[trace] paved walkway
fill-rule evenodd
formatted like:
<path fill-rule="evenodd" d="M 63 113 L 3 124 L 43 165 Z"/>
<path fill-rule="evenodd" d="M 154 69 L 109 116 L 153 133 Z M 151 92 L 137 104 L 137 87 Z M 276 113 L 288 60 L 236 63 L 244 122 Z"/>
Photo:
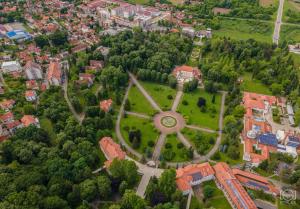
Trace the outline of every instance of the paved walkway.
<path fill-rule="evenodd" d="M 131 80 L 127 89 L 122 103 L 120 109 L 117 119 L 115 129 L 116 135 L 120 142 L 126 149 L 127 150 L 138 158 L 141 159 L 142 157 L 142 155 L 136 151 L 130 146 L 127 144 L 121 133 L 120 126 L 121 119 L 123 115 L 124 111 L 124 107 L 126 100 L 128 97 L 129 91 L 132 86 L 132 83 Z"/>
<path fill-rule="evenodd" d="M 144 114 L 135 112 L 125 111 L 126 114 L 131 115 L 145 119 L 150 119 L 153 118 L 149 116 Z"/>
<path fill-rule="evenodd" d="M 162 112 L 162 110 L 152 98 L 142 86 L 137 80 L 133 74 L 129 73 L 129 75 L 132 81 L 138 88 L 145 97 L 150 103 L 154 109 L 160 112 Z"/>
<path fill-rule="evenodd" d="M 166 136 L 165 134 L 161 134 L 158 139 L 153 152 L 152 159 L 154 161 L 158 161 L 159 159 L 159 155 L 160 157 L 161 150 L 165 143 Z"/>
<path fill-rule="evenodd" d="M 282 21 L 282 17 L 284 4 L 284 0 L 279 0 L 279 5 L 277 14 L 277 18 L 275 24 L 273 36 L 273 43 L 274 43 L 278 45 L 280 37 L 280 32 Z"/>
<path fill-rule="evenodd" d="M 176 111 L 180 101 L 183 94 L 182 90 L 178 90 L 172 106 L 171 110 L 175 112 Z"/>
<path fill-rule="evenodd" d="M 186 125 L 185 127 L 192 129 L 193 129 L 206 132 L 211 133 L 216 133 L 216 131 L 211 129 L 200 127 L 193 125 Z"/>

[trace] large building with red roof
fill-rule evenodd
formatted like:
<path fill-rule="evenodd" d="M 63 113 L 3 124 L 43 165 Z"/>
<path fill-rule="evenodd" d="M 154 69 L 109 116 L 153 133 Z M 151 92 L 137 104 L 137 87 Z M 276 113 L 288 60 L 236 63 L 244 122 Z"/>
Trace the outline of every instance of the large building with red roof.
<path fill-rule="evenodd" d="M 213 169 L 207 161 L 206 163 L 198 164 L 192 164 L 187 166 L 183 168 L 180 168 L 176 170 L 176 182 L 178 189 L 182 191 L 184 195 L 188 194 L 191 192 L 193 192 L 192 187 L 196 185 L 198 185 L 205 181 L 208 181 L 214 179 L 214 171 Z"/>
<path fill-rule="evenodd" d="M 200 81 L 202 77 L 202 75 L 199 69 L 198 68 L 185 65 L 181 65 L 183 66 L 179 66 L 175 67 L 175 68 L 172 73 L 176 78 L 179 83 L 183 83 L 191 81 L 194 79 L 196 79 Z"/>
<path fill-rule="evenodd" d="M 243 187 L 230 168 L 226 163 L 221 162 L 213 166 L 214 170 L 215 170 L 216 182 L 219 188 L 221 188 L 230 204 L 231 204 L 232 208 L 239 209 L 257 209 L 257 208 L 254 202 Z"/>
<path fill-rule="evenodd" d="M 60 64 L 58 61 L 52 61 L 49 66 L 49 68 L 47 74 L 47 80 L 50 85 L 54 85 L 57 86 L 61 85 L 62 81 L 62 72 Z"/>
<path fill-rule="evenodd" d="M 103 137 L 99 142 L 100 148 L 104 154 L 107 160 L 105 163 L 105 167 L 109 167 L 113 160 L 116 159 L 122 160 L 125 159 L 126 153 L 121 149 L 120 145 L 114 142 L 112 138 L 108 137 Z"/>

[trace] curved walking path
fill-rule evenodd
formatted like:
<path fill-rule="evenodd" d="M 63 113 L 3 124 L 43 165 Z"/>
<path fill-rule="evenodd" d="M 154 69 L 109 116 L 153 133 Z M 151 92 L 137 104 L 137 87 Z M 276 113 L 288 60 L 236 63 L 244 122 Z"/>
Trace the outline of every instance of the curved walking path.
<path fill-rule="evenodd" d="M 80 124 L 82 124 L 83 118 L 84 120 L 85 115 L 84 113 L 80 114 L 77 113 L 74 108 L 72 104 L 69 99 L 68 94 L 68 78 L 67 74 L 65 70 L 63 70 L 65 77 L 65 79 L 63 85 L 64 97 L 68 105 L 70 110 L 72 113 L 74 117 L 79 123 Z"/>
<path fill-rule="evenodd" d="M 140 113 L 128 111 L 125 111 L 126 114 L 138 117 L 145 119 L 151 119 L 151 117 L 147 115 Z"/>
<path fill-rule="evenodd" d="M 117 119 L 116 123 L 115 130 L 117 137 L 122 145 L 127 149 L 125 150 L 127 150 L 138 158 L 141 159 L 142 157 L 142 155 L 136 151 L 130 146 L 127 144 L 121 133 L 120 126 L 121 119 L 123 115 L 124 111 L 124 106 L 129 94 L 129 91 L 132 86 L 132 82 L 130 81 L 128 86 L 122 103 L 120 109 Z"/>
<path fill-rule="evenodd" d="M 132 81 L 138 88 L 145 97 L 150 103 L 154 109 L 160 112 L 162 112 L 162 110 L 156 103 L 152 98 L 142 86 L 137 80 L 133 74 L 129 73 L 129 75 Z"/>

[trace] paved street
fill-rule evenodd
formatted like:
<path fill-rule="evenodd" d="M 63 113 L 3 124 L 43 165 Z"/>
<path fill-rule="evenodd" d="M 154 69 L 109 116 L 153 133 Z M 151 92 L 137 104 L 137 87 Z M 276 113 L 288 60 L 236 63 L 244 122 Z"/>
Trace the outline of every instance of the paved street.
<path fill-rule="evenodd" d="M 279 0 L 279 5 L 278 9 L 277 16 L 274 29 L 273 38 L 273 43 L 277 44 L 278 46 L 280 36 L 280 32 L 282 21 L 282 17 L 284 4 L 284 0 Z"/>

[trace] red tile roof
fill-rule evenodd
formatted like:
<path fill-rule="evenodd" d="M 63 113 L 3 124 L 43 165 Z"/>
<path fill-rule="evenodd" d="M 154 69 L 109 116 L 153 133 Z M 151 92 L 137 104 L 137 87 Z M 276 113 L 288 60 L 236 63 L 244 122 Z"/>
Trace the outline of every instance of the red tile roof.
<path fill-rule="evenodd" d="M 172 73 L 174 73 L 172 74 L 176 77 L 178 72 L 192 72 L 194 78 L 199 79 L 201 78 L 201 73 L 199 69 L 198 68 L 185 65 L 181 65 L 183 66 L 179 66 L 175 67 L 175 68 Z"/>
<path fill-rule="evenodd" d="M 0 119 L 2 122 L 11 120 L 15 117 L 14 116 L 12 112 L 9 112 L 5 113 L 1 115 L 0 114 Z"/>
<path fill-rule="evenodd" d="M 24 115 L 21 119 L 22 124 L 26 127 L 27 127 L 32 124 L 36 124 L 37 123 L 37 119 L 32 115 Z"/>
<path fill-rule="evenodd" d="M 104 100 L 100 102 L 100 109 L 106 112 L 109 112 L 111 108 L 113 102 L 112 99 L 107 99 L 109 100 Z"/>
<path fill-rule="evenodd" d="M 103 137 L 99 142 L 100 147 L 107 159 L 107 160 L 105 163 L 106 167 L 108 167 L 115 158 L 122 160 L 125 159 L 126 153 L 121 149 L 120 145 L 114 142 L 112 138 L 108 137 Z"/>
<path fill-rule="evenodd" d="M 7 100 L 6 99 L 1 102 L 0 103 L 0 107 L 3 109 L 8 109 L 12 108 L 15 103 L 15 101 L 11 99 Z"/>
<path fill-rule="evenodd" d="M 57 80 L 61 80 L 62 73 L 59 62 L 57 61 L 54 61 L 50 62 L 50 63 L 47 76 L 48 80 L 51 80 L 53 77 L 57 79 Z"/>
<path fill-rule="evenodd" d="M 215 171 L 215 175 L 217 179 L 217 181 L 221 186 L 221 187 L 226 193 L 230 199 L 237 209 L 246 209 L 244 208 L 251 209 L 257 209 L 256 205 L 255 204 L 243 187 L 233 173 L 229 166 L 225 163 L 221 162 L 222 163 L 218 163 L 214 166 L 213 167 Z"/>

